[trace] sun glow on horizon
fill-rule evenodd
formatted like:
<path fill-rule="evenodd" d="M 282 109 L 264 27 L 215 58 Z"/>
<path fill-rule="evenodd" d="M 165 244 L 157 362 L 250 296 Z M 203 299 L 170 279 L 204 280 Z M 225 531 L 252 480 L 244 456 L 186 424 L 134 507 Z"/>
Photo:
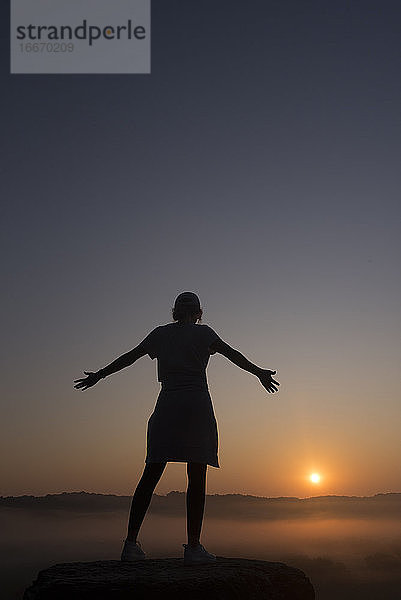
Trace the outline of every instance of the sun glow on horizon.
<path fill-rule="evenodd" d="M 321 478 L 319 474 L 317 473 L 312 473 L 309 478 L 311 482 L 315 484 L 319 483 Z"/>

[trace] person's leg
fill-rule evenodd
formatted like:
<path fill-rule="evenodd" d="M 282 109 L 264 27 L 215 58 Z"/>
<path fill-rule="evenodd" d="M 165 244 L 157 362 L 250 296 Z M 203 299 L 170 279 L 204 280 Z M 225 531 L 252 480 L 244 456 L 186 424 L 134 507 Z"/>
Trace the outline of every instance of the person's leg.
<path fill-rule="evenodd" d="M 187 524 L 188 546 L 197 546 L 200 542 L 200 536 L 202 525 L 204 510 L 205 498 L 207 465 L 199 463 L 187 463 L 188 485 L 186 498 L 187 516 Z"/>
<path fill-rule="evenodd" d="M 150 463 L 146 464 L 144 471 L 134 493 L 132 500 L 128 525 L 127 540 L 134 542 L 136 542 L 138 533 L 143 521 L 151 500 L 153 492 L 164 470 L 166 463 Z"/>

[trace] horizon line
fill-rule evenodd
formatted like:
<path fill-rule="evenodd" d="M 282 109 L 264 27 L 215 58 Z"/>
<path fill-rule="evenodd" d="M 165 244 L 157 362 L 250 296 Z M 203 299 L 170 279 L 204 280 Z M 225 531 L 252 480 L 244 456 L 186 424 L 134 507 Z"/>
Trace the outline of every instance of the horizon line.
<path fill-rule="evenodd" d="M 205 495 L 211 497 L 222 496 L 238 496 L 261 499 L 274 500 L 304 500 L 330 498 L 350 498 L 359 499 L 374 498 L 378 496 L 395 495 L 401 495 L 401 491 L 397 492 L 391 491 L 389 492 L 378 492 L 371 495 L 364 495 L 360 496 L 356 495 L 338 494 L 331 494 L 301 497 L 295 496 L 259 496 L 251 494 L 236 492 L 221 494 L 207 494 Z M 6 496 L 0 495 L 0 499 L 21 498 L 45 498 L 51 496 L 76 495 L 106 496 L 121 498 L 131 497 L 132 495 L 96 492 L 89 492 L 82 490 L 81 491 L 77 491 L 49 493 L 42 495 L 26 494 L 16 495 L 18 496 L 10 495 Z M 172 490 L 164 494 L 153 493 L 154 496 L 162 497 L 166 497 L 172 494 L 185 494 L 185 491 Z"/>

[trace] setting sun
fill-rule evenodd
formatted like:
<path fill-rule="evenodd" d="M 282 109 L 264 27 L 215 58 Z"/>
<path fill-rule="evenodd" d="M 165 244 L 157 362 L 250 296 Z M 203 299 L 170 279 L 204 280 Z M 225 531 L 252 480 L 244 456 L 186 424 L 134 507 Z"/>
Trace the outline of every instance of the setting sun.
<path fill-rule="evenodd" d="M 319 483 L 320 481 L 320 475 L 317 473 L 312 473 L 310 476 L 310 481 L 313 483 Z"/>

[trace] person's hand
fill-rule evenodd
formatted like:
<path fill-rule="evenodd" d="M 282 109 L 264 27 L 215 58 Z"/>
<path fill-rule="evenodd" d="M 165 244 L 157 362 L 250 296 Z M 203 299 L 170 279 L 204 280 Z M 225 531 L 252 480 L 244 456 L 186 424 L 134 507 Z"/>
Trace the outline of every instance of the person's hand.
<path fill-rule="evenodd" d="M 272 378 L 272 375 L 276 374 L 276 371 L 268 370 L 267 369 L 262 371 L 262 373 L 258 376 L 260 381 L 263 386 L 269 393 L 273 393 L 277 391 L 278 391 L 278 386 L 280 385 L 277 381 Z"/>
<path fill-rule="evenodd" d="M 77 389 L 83 388 L 82 389 L 82 391 L 86 390 L 87 388 L 91 387 L 97 383 L 101 378 L 96 372 L 89 372 L 83 371 L 85 372 L 83 373 L 87 375 L 87 377 L 75 380 L 74 383 L 77 385 L 73 386 Z"/>

